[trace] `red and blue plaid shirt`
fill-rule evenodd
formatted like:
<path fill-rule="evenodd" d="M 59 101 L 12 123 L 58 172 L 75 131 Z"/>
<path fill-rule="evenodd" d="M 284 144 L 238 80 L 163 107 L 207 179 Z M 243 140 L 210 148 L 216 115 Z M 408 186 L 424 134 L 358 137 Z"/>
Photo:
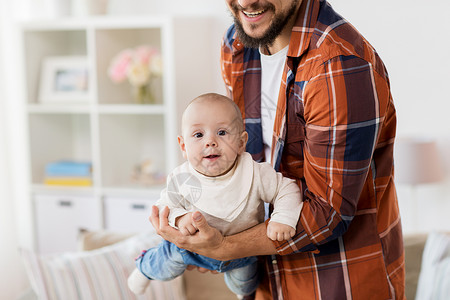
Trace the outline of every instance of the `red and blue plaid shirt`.
<path fill-rule="evenodd" d="M 404 299 L 404 258 L 400 217 L 393 178 L 393 149 L 396 126 L 396 115 L 385 66 L 372 46 L 344 19 L 334 11 L 326 1 L 303 0 L 292 32 L 281 84 L 274 126 L 272 149 L 273 167 L 288 177 L 296 179 L 303 192 L 304 204 L 295 236 L 287 241 L 274 242 L 279 255 L 266 257 L 265 277 L 257 293 L 256 299 Z M 235 29 L 232 25 L 224 37 L 221 58 L 223 76 L 230 95 L 241 109 L 249 137 L 247 149 L 256 161 L 264 160 L 261 120 L 261 63 L 258 49 L 245 48 L 236 36 Z"/>

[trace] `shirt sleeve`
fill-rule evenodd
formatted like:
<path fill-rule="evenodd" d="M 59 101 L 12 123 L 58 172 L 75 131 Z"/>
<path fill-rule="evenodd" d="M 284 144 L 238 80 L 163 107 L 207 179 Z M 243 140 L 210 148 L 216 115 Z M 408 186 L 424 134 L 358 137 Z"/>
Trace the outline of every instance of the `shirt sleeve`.
<path fill-rule="evenodd" d="M 320 68 L 303 87 L 301 94 L 303 99 L 305 128 L 303 178 L 306 185 L 304 192 L 304 204 L 294 237 L 288 241 L 274 242 L 280 255 L 285 255 L 295 252 L 318 251 L 318 246 L 342 236 L 347 230 L 356 213 L 361 192 L 364 188 L 373 189 L 373 185 L 366 183 L 371 167 L 372 158 L 379 134 L 390 100 L 389 86 L 387 78 L 375 71 L 373 66 L 365 60 L 354 56 L 348 57 L 338 56 L 323 63 Z"/>
<path fill-rule="evenodd" d="M 170 209 L 169 218 L 168 216 L 169 223 L 172 227 L 176 228 L 175 223 L 176 218 L 182 216 L 189 211 L 182 205 L 187 202 L 182 195 L 173 191 L 169 193 L 167 187 L 161 191 L 160 197 L 156 203 L 156 206 L 161 210 L 166 206 Z M 170 182 L 173 175 L 173 173 L 167 177 L 168 187 Z"/>
<path fill-rule="evenodd" d="M 275 171 L 271 165 L 267 163 L 255 163 L 255 168 L 259 169 L 254 179 L 255 181 L 257 180 L 262 192 L 261 193 L 261 199 L 265 202 L 273 205 L 273 209 L 270 221 L 272 221 L 291 226 L 295 229 L 298 222 L 299 216 L 303 205 L 299 188 L 294 180 L 285 177 L 280 173 Z"/>

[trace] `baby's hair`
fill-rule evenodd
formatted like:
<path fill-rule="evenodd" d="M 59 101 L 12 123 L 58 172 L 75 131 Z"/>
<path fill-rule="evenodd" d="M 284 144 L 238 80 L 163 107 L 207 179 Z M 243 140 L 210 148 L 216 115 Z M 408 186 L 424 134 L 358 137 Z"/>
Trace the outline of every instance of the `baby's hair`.
<path fill-rule="evenodd" d="M 241 112 L 237 104 L 228 97 L 220 94 L 214 93 L 206 93 L 197 97 L 190 101 L 182 115 L 182 120 L 181 124 L 185 123 L 183 121 L 185 117 L 185 113 L 190 105 L 197 102 L 206 101 L 225 101 L 229 103 L 234 109 L 236 113 L 236 117 L 234 121 L 235 122 L 237 122 L 237 127 L 240 133 L 244 130 L 244 125 L 242 117 Z"/>

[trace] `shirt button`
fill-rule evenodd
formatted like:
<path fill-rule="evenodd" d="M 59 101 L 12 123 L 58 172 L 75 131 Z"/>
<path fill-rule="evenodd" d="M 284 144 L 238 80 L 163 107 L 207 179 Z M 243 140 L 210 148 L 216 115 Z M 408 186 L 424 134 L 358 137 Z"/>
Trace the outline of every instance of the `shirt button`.
<path fill-rule="evenodd" d="M 273 259 L 272 262 L 273 265 L 276 265 L 277 264 L 277 260 L 275 259 Z"/>

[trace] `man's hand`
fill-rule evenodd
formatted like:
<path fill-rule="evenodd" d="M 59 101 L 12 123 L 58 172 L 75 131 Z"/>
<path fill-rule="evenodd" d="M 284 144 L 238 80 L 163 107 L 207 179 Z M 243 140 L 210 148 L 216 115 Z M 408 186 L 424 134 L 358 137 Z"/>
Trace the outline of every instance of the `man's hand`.
<path fill-rule="evenodd" d="M 189 265 L 185 268 L 190 271 L 193 270 L 197 269 L 198 272 L 203 273 L 207 273 L 209 272 L 213 274 L 219 274 L 219 272 L 214 270 L 210 270 L 202 267 L 198 267 L 193 265 Z"/>
<path fill-rule="evenodd" d="M 192 235 L 186 235 L 169 225 L 168 218 L 170 208 L 166 207 L 159 211 L 158 207 L 154 206 L 153 205 L 150 220 L 157 233 L 166 240 L 173 243 L 179 247 L 205 256 L 219 260 L 228 260 L 223 256 L 228 254 L 223 246 L 224 238 L 218 230 L 208 225 L 207 221 L 200 212 L 197 211 L 191 214 L 191 222 L 198 230 Z"/>
<path fill-rule="evenodd" d="M 291 226 L 276 222 L 270 221 L 267 227 L 267 235 L 271 240 L 276 241 L 281 241 L 286 240 L 294 236 L 295 234 L 295 229 Z"/>

